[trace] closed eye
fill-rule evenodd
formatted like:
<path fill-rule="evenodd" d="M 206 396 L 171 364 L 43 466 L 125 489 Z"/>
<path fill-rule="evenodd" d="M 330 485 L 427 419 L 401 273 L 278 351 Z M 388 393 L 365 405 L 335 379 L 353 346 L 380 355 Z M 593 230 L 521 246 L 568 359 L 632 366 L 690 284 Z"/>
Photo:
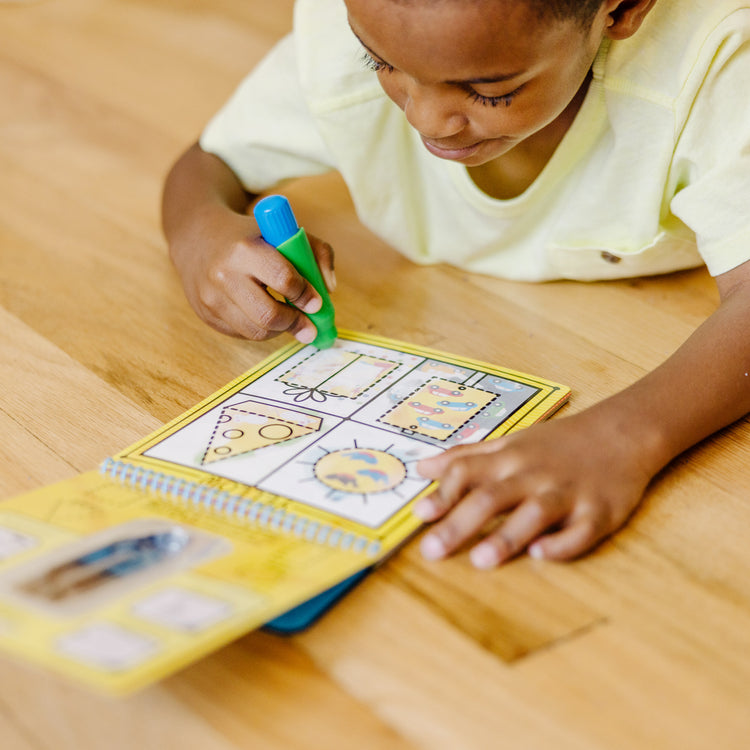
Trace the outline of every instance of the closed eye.
<path fill-rule="evenodd" d="M 498 96 L 491 96 L 483 95 L 472 89 L 467 90 L 468 97 L 473 100 L 484 106 L 490 106 L 495 107 L 499 105 L 509 106 L 513 100 L 520 92 L 524 86 L 520 86 L 516 89 L 506 94 Z"/>
<path fill-rule="evenodd" d="M 467 86 L 467 94 L 469 98 L 484 106 L 490 106 L 495 107 L 499 105 L 509 106 L 513 100 L 523 88 L 523 84 L 516 89 L 506 94 L 495 96 L 484 95 Z M 377 73 L 383 72 L 390 73 L 394 71 L 394 67 L 390 64 L 376 58 L 366 50 L 362 50 L 362 55 L 361 59 L 365 67 Z M 464 85 L 458 83 L 455 85 Z"/>
<path fill-rule="evenodd" d="M 363 50 L 361 59 L 365 67 L 375 72 L 391 72 L 394 70 L 393 66 L 375 58 L 365 50 Z"/>

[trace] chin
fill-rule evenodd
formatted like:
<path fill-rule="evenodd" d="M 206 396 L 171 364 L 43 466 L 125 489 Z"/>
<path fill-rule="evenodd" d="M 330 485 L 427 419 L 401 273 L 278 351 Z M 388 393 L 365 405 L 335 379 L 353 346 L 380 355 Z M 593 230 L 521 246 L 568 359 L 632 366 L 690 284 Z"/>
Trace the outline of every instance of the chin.
<path fill-rule="evenodd" d="M 470 157 L 460 162 L 467 167 L 479 167 L 488 164 L 511 151 L 517 142 L 505 141 L 499 142 L 495 140 L 486 143 L 487 148 L 482 148 Z"/>

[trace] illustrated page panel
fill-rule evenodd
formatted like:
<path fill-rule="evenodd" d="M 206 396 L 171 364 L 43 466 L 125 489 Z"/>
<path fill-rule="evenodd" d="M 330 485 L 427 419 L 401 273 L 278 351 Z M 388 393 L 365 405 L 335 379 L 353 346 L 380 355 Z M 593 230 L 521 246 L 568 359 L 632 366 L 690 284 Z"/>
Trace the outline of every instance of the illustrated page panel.
<path fill-rule="evenodd" d="M 145 452 L 147 456 L 194 468 L 306 504 L 376 529 L 429 484 L 416 473 L 416 461 L 458 444 L 482 440 L 539 392 L 534 386 L 467 367 L 342 338 L 328 351 L 305 347 L 195 419 L 188 422 Z"/>

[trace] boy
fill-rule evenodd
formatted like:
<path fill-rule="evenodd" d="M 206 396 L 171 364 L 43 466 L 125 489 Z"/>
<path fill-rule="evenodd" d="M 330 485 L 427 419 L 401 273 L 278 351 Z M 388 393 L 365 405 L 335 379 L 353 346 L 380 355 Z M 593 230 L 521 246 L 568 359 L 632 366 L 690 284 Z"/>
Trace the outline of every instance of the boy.
<path fill-rule="evenodd" d="M 319 309 L 320 297 L 280 256 L 263 243 L 246 209 L 250 201 L 282 180 L 339 168 L 363 222 L 417 263 L 446 262 L 477 272 L 530 281 L 563 278 L 590 280 L 659 273 L 705 264 L 716 278 L 721 306 L 665 363 L 626 390 L 582 412 L 493 441 L 453 449 L 420 464 L 422 475 L 441 480 L 437 490 L 414 510 L 427 521 L 438 521 L 421 542 L 425 556 L 440 559 L 474 538 L 494 515 L 508 517 L 470 551 L 477 567 L 494 567 L 524 550 L 537 557 L 564 560 L 582 554 L 625 522 L 656 473 L 679 453 L 750 411 L 750 109 L 745 91 L 750 75 L 750 6 L 734 0 L 298 0 L 294 36 L 281 41 L 169 173 L 162 212 L 170 250 L 190 301 L 202 319 L 223 332 L 260 340 L 287 330 L 305 343 L 316 335 L 308 317 L 268 296 L 269 286 L 307 313 Z M 334 286 L 331 248 L 316 238 L 311 239 L 328 286 Z"/>

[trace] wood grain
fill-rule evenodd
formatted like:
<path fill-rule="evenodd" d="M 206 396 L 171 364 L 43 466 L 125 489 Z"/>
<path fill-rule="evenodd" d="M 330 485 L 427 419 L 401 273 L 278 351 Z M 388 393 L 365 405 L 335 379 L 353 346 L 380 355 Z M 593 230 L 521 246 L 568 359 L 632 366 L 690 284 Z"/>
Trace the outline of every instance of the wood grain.
<path fill-rule="evenodd" d="M 745 419 L 685 454 L 661 473 L 628 527 L 583 559 L 563 566 L 521 558 L 490 574 L 474 571 L 463 553 L 444 563 L 426 563 L 413 542 L 366 580 L 311 630 L 289 640 L 254 632 L 145 692 L 121 701 L 107 700 L 9 659 L 0 660 L 0 746 L 5 750 L 198 749 L 381 748 L 577 750 L 746 750 L 750 733 L 750 552 L 745 530 L 750 527 L 750 423 Z M 169 262 L 159 226 L 159 197 L 165 172 L 252 65 L 290 27 L 292 0 L 41 0 L 0 4 L 0 451 L 0 496 L 6 497 L 85 470 L 187 408 L 270 353 L 280 342 L 252 343 L 225 338 L 200 323 L 188 306 Z M 570 414 L 629 384 L 669 355 L 717 305 L 716 289 L 704 269 L 648 279 L 589 284 L 521 284 L 470 275 L 447 266 L 416 267 L 360 226 L 340 177 L 334 174 L 286 186 L 302 224 L 336 248 L 339 285 L 335 299 L 340 326 L 400 338 L 548 377 L 573 386 Z"/>

